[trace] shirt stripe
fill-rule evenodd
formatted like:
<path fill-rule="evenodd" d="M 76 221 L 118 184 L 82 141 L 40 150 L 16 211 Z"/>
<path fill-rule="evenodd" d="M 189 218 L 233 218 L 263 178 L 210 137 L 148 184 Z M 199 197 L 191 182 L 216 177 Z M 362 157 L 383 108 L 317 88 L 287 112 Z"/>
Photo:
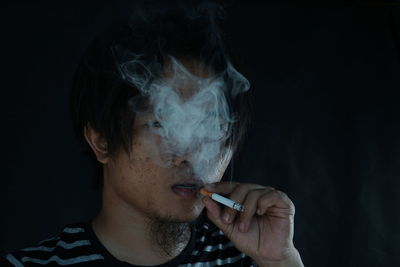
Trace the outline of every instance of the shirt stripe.
<path fill-rule="evenodd" d="M 11 254 L 7 254 L 6 259 L 16 267 L 23 267 L 23 264 L 19 261 Z"/>
<path fill-rule="evenodd" d="M 33 262 L 33 263 L 45 265 L 53 261 L 59 264 L 60 265 L 68 265 L 97 260 L 104 259 L 103 255 L 97 254 L 92 254 L 94 255 L 81 256 L 73 258 L 66 259 L 62 259 L 57 256 L 53 256 L 46 260 L 39 259 L 27 257 L 25 257 L 21 258 L 22 262 Z"/>
<path fill-rule="evenodd" d="M 222 231 L 219 231 L 215 232 L 210 235 L 211 237 L 215 237 L 221 235 L 221 236 L 225 236 L 223 232 Z M 205 241 L 207 237 L 204 235 L 197 239 L 198 242 L 205 242 Z"/>
<path fill-rule="evenodd" d="M 207 262 L 199 262 L 191 264 L 181 265 L 179 266 L 184 267 L 208 267 L 219 266 L 227 264 L 235 263 L 240 260 L 248 256 L 242 253 L 235 257 L 231 257 L 223 259 L 216 259 L 215 261 Z"/>
<path fill-rule="evenodd" d="M 127 266 L 125 262 L 120 261 L 112 256 L 100 243 L 89 223 L 77 223 L 66 226 L 58 236 L 39 242 L 37 246 L 23 249 L 7 255 L 6 260 L 16 267 L 21 267 L 34 265 L 39 266 L 49 265 L 54 266 L 87 266 L 87 262 L 97 261 L 93 265 L 118 267 L 123 266 Z M 208 221 L 197 224 L 192 230 L 194 235 L 189 244 L 179 256 L 164 266 L 197 267 L 211 267 L 225 265 L 242 266 L 246 267 L 257 266 L 252 259 L 235 248 L 231 241 L 226 237 L 222 231 Z"/>
<path fill-rule="evenodd" d="M 40 241 L 39 243 L 38 241 L 38 245 L 40 245 L 46 242 L 58 240 L 61 238 L 58 236 L 56 236 L 54 237 Z"/>
<path fill-rule="evenodd" d="M 91 244 L 89 240 L 84 240 L 76 241 L 72 243 L 67 243 L 61 240 L 62 241 L 57 242 L 55 246 L 53 247 L 40 246 L 38 247 L 33 247 L 22 249 L 24 251 L 44 251 L 49 252 L 54 251 L 55 248 L 59 246 L 65 249 L 71 249 L 80 246 L 89 245 Z"/>
<path fill-rule="evenodd" d="M 213 252 L 218 250 L 222 250 L 221 251 L 233 246 L 234 245 L 230 242 L 223 244 L 221 243 L 215 246 L 207 246 L 201 251 L 197 250 L 193 251 L 192 255 L 198 255 L 202 252 Z"/>
<path fill-rule="evenodd" d="M 82 228 L 71 228 L 68 227 L 64 228 L 63 232 L 73 234 L 85 232 L 86 231 Z"/>

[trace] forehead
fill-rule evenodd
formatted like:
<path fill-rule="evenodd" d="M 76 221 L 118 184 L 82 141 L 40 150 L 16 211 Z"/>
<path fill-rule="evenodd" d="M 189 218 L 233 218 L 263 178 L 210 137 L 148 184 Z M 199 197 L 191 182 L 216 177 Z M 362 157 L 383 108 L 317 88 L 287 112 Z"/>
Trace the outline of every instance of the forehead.
<path fill-rule="evenodd" d="M 206 81 L 214 77 L 215 73 L 211 68 L 200 61 L 195 59 L 180 59 L 178 60 L 171 60 L 167 62 L 164 69 L 163 78 L 167 83 L 171 83 L 173 86 L 173 88 L 183 100 L 187 99 L 197 93 L 200 88 L 201 83 Z"/>
<path fill-rule="evenodd" d="M 178 60 L 173 58 L 166 62 L 159 82 L 164 86 L 160 86 L 161 91 L 152 91 L 150 98 L 156 98 L 158 103 L 163 102 L 172 95 L 179 96 L 180 100 L 184 101 L 180 103 L 188 103 L 189 99 L 198 93 L 202 87 L 215 77 L 215 72 L 201 61 L 193 59 L 180 59 Z M 148 102 L 147 108 L 136 114 L 137 119 L 146 121 L 154 118 L 154 106 Z M 175 105 L 181 101 L 174 100 L 169 104 Z M 166 84 L 167 86 L 163 88 Z"/>

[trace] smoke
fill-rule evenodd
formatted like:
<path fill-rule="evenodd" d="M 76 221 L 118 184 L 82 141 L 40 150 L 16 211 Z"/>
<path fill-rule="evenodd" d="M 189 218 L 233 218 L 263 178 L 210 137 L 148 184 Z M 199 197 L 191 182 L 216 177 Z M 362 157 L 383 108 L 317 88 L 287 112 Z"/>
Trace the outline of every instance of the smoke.
<path fill-rule="evenodd" d="M 194 74 L 178 60 L 171 56 L 162 78 L 153 80 L 153 75 L 149 67 L 142 62 L 139 55 L 134 55 L 133 59 L 120 65 L 120 68 L 124 78 L 138 88 L 143 96 L 149 99 L 150 107 L 146 110 L 141 110 L 138 106 L 140 96 L 133 97 L 129 102 L 134 111 L 139 115 L 152 114 L 155 119 L 150 121 L 148 126 L 155 137 L 161 137 L 161 143 L 154 139 L 146 145 L 152 148 L 154 160 L 163 167 L 171 167 L 174 157 L 184 157 L 191 165 L 193 174 L 205 183 L 213 181 L 215 177 L 215 172 L 224 157 L 229 157 L 232 152 L 230 148 L 222 145 L 233 133 L 232 126 L 236 121 L 226 97 L 234 98 L 240 93 L 249 90 L 249 83 L 230 63 L 223 73 L 207 75 L 211 71 L 200 64 L 196 65 Z M 232 87 L 228 88 L 228 78 Z"/>
<path fill-rule="evenodd" d="M 209 3 L 193 9 L 186 8 L 182 9 L 185 19 L 175 23 L 176 16 L 162 22 L 156 19 L 158 13 L 153 8 L 150 14 L 144 13 L 135 17 L 136 32 L 140 25 L 146 25 L 147 29 L 141 36 L 147 36 L 146 43 L 140 43 L 141 47 L 149 47 L 148 51 L 142 48 L 143 53 L 133 53 L 120 46 L 114 46 L 112 50 L 122 78 L 140 91 L 141 95 L 128 100 L 130 105 L 137 116 L 151 115 L 154 119 L 150 121 L 148 126 L 152 137 L 146 145 L 153 151 L 153 160 L 163 167 L 172 167 L 173 159 L 177 157 L 183 157 L 190 163 L 192 175 L 206 183 L 213 181 L 223 159 L 229 157 L 232 153 L 231 148 L 223 145 L 234 133 L 234 125 L 237 120 L 231 106 L 237 95 L 250 89 L 249 81 L 235 69 L 229 61 L 216 22 L 222 15 L 221 6 Z M 149 51 L 156 51 L 161 43 L 162 61 Z M 142 99 L 148 100 L 148 108 L 144 111 L 141 105 Z M 172 54 L 195 55 L 182 58 L 175 58 Z"/>

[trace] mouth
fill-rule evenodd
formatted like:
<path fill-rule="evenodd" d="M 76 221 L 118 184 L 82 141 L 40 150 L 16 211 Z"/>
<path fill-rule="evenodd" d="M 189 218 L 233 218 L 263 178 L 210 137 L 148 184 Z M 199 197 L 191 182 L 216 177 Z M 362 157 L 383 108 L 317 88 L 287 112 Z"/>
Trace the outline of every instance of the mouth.
<path fill-rule="evenodd" d="M 198 198 L 199 196 L 199 191 L 202 186 L 202 184 L 200 183 L 190 183 L 192 182 L 186 183 L 187 182 L 183 183 L 178 183 L 171 186 L 172 191 L 177 195 L 185 199 L 189 199 L 193 200 Z"/>

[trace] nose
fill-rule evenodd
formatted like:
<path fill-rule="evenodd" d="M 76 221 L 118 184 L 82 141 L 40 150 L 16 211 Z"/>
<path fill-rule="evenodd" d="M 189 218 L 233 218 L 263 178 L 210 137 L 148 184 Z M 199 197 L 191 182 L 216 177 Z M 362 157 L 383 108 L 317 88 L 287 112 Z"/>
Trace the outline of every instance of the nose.
<path fill-rule="evenodd" d="M 189 162 L 186 157 L 183 157 L 175 156 L 172 161 L 172 162 L 175 167 L 185 166 L 183 165 L 188 165 L 189 163 Z"/>

